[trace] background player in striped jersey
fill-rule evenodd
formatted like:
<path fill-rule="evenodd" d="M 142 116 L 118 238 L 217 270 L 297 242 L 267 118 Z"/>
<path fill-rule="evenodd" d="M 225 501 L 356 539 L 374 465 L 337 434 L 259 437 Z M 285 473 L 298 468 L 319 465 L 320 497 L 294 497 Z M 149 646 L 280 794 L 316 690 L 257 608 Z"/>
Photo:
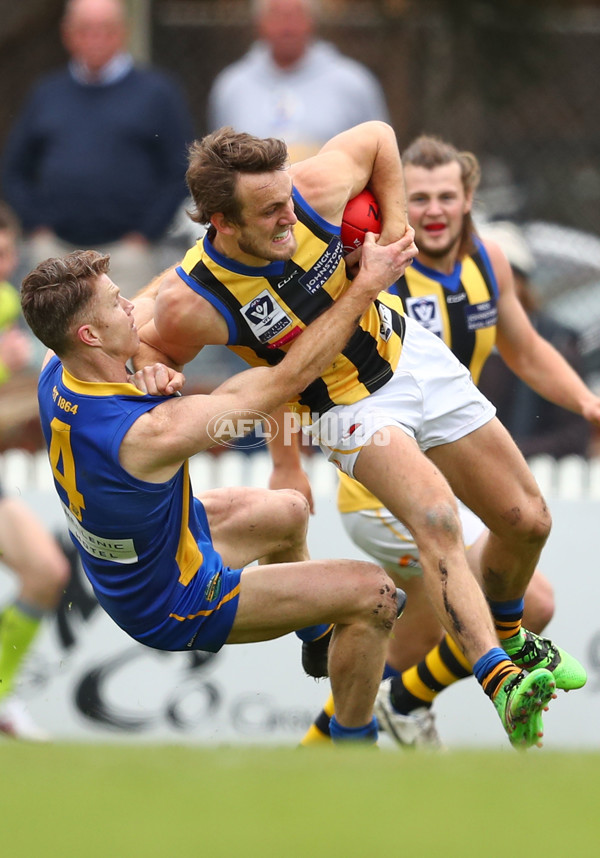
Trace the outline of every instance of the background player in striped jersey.
<path fill-rule="evenodd" d="M 445 341 L 470 372 L 476 384 L 494 344 L 507 364 L 529 385 L 551 401 L 593 419 L 599 412 L 599 401 L 559 353 L 536 333 L 518 298 L 510 265 L 499 243 L 478 238 L 471 216 L 474 195 L 480 180 L 479 162 L 473 153 L 461 151 L 441 139 L 423 135 L 411 143 L 402 156 L 409 220 L 415 229 L 419 256 L 390 291 L 401 296 L 406 312 Z M 380 721 L 402 745 L 437 747 L 441 745 L 430 706 L 438 693 L 458 679 L 471 675 L 471 667 L 452 638 L 443 631 L 428 599 L 416 545 L 408 529 L 390 513 L 371 492 L 342 474 L 337 501 L 345 528 L 355 543 L 401 580 L 408 597 L 405 615 L 390 642 L 386 679 L 379 692 L 377 706 Z M 554 608 L 552 590 L 548 581 L 537 570 L 526 593 L 524 625 L 538 634 L 551 619 Z M 463 505 L 459 506 L 470 565 L 477 576 L 487 533 L 483 523 Z M 332 705 L 330 699 L 303 740 L 303 745 L 325 740 Z M 507 615 L 504 629 L 498 607 L 495 612 L 499 635 L 507 640 L 509 652 L 526 641 Z M 531 654 L 535 664 L 535 648 L 530 646 Z"/>

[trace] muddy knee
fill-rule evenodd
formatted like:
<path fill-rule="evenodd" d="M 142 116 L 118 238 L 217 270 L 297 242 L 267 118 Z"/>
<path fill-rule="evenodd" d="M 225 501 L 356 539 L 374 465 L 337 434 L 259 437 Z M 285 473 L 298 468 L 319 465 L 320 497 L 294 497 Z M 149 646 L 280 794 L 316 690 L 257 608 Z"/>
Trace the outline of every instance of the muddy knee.
<path fill-rule="evenodd" d="M 518 505 L 505 509 L 501 517 L 504 525 L 499 537 L 526 545 L 543 547 L 549 536 L 552 524 L 551 514 L 543 498 L 541 496 L 534 501 L 527 504 Z"/>
<path fill-rule="evenodd" d="M 413 532 L 414 537 L 420 552 L 432 549 L 435 545 L 439 548 L 450 545 L 462 543 L 462 531 L 457 506 L 451 502 L 443 501 L 435 504 L 429 505 L 421 510 L 416 522 Z"/>
<path fill-rule="evenodd" d="M 370 605 L 370 620 L 390 632 L 398 615 L 397 589 L 395 584 L 387 573 L 380 567 L 372 566 L 372 583 L 370 587 L 370 595 L 368 601 Z"/>

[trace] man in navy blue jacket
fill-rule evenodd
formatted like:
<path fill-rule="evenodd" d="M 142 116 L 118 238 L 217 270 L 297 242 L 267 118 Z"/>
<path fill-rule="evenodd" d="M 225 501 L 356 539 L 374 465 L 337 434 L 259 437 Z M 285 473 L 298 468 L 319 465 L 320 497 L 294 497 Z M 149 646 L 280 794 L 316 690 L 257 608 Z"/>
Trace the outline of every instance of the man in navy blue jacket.
<path fill-rule="evenodd" d="M 60 34 L 71 59 L 67 67 L 42 78 L 34 88 L 6 143 L 3 183 L 5 196 L 18 214 L 28 237 L 29 264 L 76 249 L 95 248 L 110 253 L 112 270 L 124 293 L 131 295 L 164 267 L 155 257 L 155 243 L 163 237 L 186 194 L 185 177 L 187 144 L 193 137 L 192 123 L 182 94 L 174 82 L 157 70 L 137 68 L 126 48 L 128 32 L 122 0 L 68 0 Z"/>

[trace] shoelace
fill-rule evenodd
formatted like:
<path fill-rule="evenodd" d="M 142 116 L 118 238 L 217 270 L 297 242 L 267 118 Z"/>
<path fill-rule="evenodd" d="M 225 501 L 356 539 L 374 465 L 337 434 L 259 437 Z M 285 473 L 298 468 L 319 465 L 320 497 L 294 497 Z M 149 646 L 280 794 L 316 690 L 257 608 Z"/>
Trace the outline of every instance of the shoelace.
<path fill-rule="evenodd" d="M 535 666 L 545 659 L 550 659 L 546 669 L 552 670 L 557 666 L 560 661 L 560 656 L 557 649 L 549 639 L 540 638 L 526 633 L 526 637 L 525 642 L 519 651 L 513 654 L 513 660 L 518 659 L 524 662 Z"/>
<path fill-rule="evenodd" d="M 521 682 L 525 675 L 522 671 L 517 674 L 513 676 L 513 678 L 509 680 L 504 687 L 508 698 L 509 696 L 515 686 Z"/>

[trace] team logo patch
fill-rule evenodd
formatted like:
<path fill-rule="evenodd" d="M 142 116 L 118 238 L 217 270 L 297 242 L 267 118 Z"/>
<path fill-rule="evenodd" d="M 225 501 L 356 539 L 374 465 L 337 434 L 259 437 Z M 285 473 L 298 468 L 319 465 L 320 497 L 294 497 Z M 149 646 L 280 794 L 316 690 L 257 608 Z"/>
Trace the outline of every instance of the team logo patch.
<path fill-rule="evenodd" d="M 407 314 L 418 322 L 424 327 L 434 333 L 438 336 L 442 337 L 442 319 L 437 295 L 429 295 L 421 297 L 408 297 L 405 302 Z"/>
<path fill-rule="evenodd" d="M 208 602 L 218 599 L 221 593 L 222 585 L 222 578 L 220 570 L 212 577 L 205 588 L 204 597 Z"/>
<path fill-rule="evenodd" d="M 257 339 L 264 344 L 279 334 L 292 324 L 292 320 L 267 289 L 241 308 L 241 313 Z"/>

